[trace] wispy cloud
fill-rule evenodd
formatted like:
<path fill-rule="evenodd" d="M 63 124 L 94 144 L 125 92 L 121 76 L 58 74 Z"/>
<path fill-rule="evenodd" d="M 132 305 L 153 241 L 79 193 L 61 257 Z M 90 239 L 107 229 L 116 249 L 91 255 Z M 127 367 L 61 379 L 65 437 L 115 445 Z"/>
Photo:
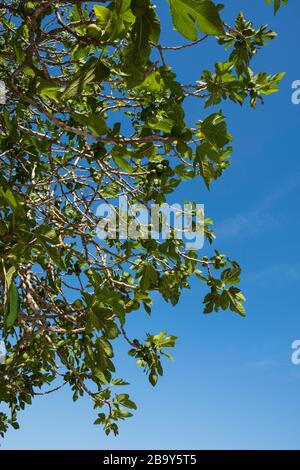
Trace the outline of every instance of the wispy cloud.
<path fill-rule="evenodd" d="M 298 264 L 279 263 L 271 266 L 266 267 L 262 269 L 251 272 L 244 272 L 243 280 L 248 283 L 257 283 L 261 284 L 265 281 L 272 284 L 279 283 L 296 281 L 300 281 L 300 265 Z"/>
<path fill-rule="evenodd" d="M 248 211 L 236 214 L 223 221 L 220 225 L 216 227 L 216 234 L 220 237 L 233 237 L 241 235 L 252 236 L 268 228 L 276 226 L 279 222 L 278 218 L 273 215 L 270 210 L 275 203 L 281 200 L 294 190 L 300 186 L 300 173 L 298 173 L 284 182 L 284 183 L 277 187 L 269 194 L 257 205 Z"/>
<path fill-rule="evenodd" d="M 273 359 L 260 359 L 258 360 L 252 361 L 244 363 L 244 366 L 247 367 L 259 368 L 263 369 L 276 367 L 281 365 L 280 361 Z"/>
<path fill-rule="evenodd" d="M 233 237 L 238 236 L 242 234 L 248 236 L 252 236 L 261 231 L 275 224 L 277 220 L 270 214 L 265 212 L 261 209 L 256 209 L 251 211 L 237 214 L 225 220 L 216 228 L 216 232 L 217 236 L 221 238 L 228 237 Z"/>

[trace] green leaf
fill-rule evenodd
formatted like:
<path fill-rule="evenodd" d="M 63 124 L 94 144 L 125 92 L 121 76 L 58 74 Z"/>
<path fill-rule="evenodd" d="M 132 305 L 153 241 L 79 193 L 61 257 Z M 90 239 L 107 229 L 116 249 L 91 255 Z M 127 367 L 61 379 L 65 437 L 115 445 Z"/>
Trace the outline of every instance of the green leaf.
<path fill-rule="evenodd" d="M 104 80 L 109 77 L 110 71 L 108 67 L 99 59 L 95 57 L 91 57 L 79 70 L 75 75 L 73 80 L 67 87 L 60 97 L 65 100 L 79 96 L 83 92 L 88 85 L 95 84 L 100 84 Z"/>
<path fill-rule="evenodd" d="M 125 158 L 117 156 L 113 156 L 113 159 L 118 168 L 122 169 L 123 170 L 128 173 L 130 173 L 134 170 L 133 169 L 129 163 Z"/>
<path fill-rule="evenodd" d="M 211 144 L 217 147 L 222 148 L 232 140 L 232 137 L 227 130 L 227 127 L 223 116 L 219 112 L 211 115 L 203 121 L 200 126 L 202 133 Z"/>
<path fill-rule="evenodd" d="M 8 294 L 9 308 L 9 312 L 5 319 L 5 324 L 7 328 L 9 328 L 14 325 L 18 315 L 20 307 L 20 303 L 18 290 L 16 286 L 15 282 L 12 282 L 10 286 L 9 292 Z"/>
<path fill-rule="evenodd" d="M 130 409 L 137 409 L 137 407 L 135 403 L 129 399 L 129 395 L 127 394 L 120 394 L 116 395 L 117 402 L 124 406 Z"/>
<path fill-rule="evenodd" d="M 37 92 L 41 98 L 49 98 L 53 100 L 58 101 L 58 95 L 61 89 L 62 88 L 53 82 L 40 78 L 39 81 L 37 88 Z"/>
<path fill-rule="evenodd" d="M 17 63 L 21 65 L 24 63 L 26 56 L 22 43 L 18 41 L 15 41 L 13 45 L 14 52 L 16 57 Z"/>
<path fill-rule="evenodd" d="M 120 334 L 121 333 L 118 327 L 115 323 L 111 322 L 110 322 L 106 325 L 105 326 L 105 334 L 108 339 L 113 339 L 117 338 Z"/>
<path fill-rule="evenodd" d="M 230 302 L 230 309 L 235 312 L 242 316 L 246 316 L 246 312 L 245 307 L 244 307 L 242 302 L 246 301 L 245 300 L 245 297 L 239 289 L 231 287 L 227 292 Z"/>
<path fill-rule="evenodd" d="M 124 21 L 129 22 L 127 23 L 132 23 L 135 21 L 135 17 L 130 7 L 131 7 L 131 0 L 116 0 L 116 8 L 118 16 Z"/>
<path fill-rule="evenodd" d="M 107 382 L 107 380 L 103 372 L 99 369 L 95 369 L 93 372 L 96 378 L 97 377 L 101 383 L 106 384 Z"/>
<path fill-rule="evenodd" d="M 6 291 L 8 292 L 10 288 L 12 281 L 16 271 L 16 269 L 13 265 L 12 268 L 11 266 L 7 272 L 6 271 L 5 278 L 5 283 Z"/>
<path fill-rule="evenodd" d="M 142 278 L 141 276 L 140 286 L 143 291 L 146 291 L 155 285 L 156 285 L 158 277 L 158 273 L 157 272 L 150 264 L 146 264 L 143 269 Z"/>
<path fill-rule="evenodd" d="M 55 245 L 59 243 L 59 239 L 57 235 L 55 230 L 51 227 L 48 226 L 44 224 L 44 225 L 39 226 L 36 232 L 38 234 L 37 235 L 41 241 L 47 242 Z"/>
<path fill-rule="evenodd" d="M 102 324 L 96 312 L 91 308 L 90 307 L 87 311 L 87 315 L 88 319 L 86 325 L 86 330 L 87 334 L 90 334 L 94 329 L 98 331 L 102 328 Z"/>
<path fill-rule="evenodd" d="M 273 1 L 274 1 L 274 13 L 276 14 L 279 9 L 281 5 L 282 2 L 283 5 L 287 5 L 288 4 L 288 0 L 265 0 L 265 1 L 267 4 L 271 4 L 272 2 Z"/>
<path fill-rule="evenodd" d="M 5 192 L 1 187 L 0 190 L 0 197 L 4 199 L 14 211 L 16 209 L 19 207 L 19 203 L 10 189 L 7 189 Z"/>
<path fill-rule="evenodd" d="M 62 254 L 59 249 L 56 248 L 47 244 L 48 243 L 43 243 L 43 245 L 51 258 L 58 267 L 63 271 L 66 269 L 66 265 Z"/>
<path fill-rule="evenodd" d="M 239 267 L 231 269 L 230 268 L 223 271 L 221 277 L 222 281 L 227 284 L 232 284 L 230 285 L 238 284 L 240 281 L 240 275 L 241 271 Z"/>
<path fill-rule="evenodd" d="M 174 120 L 171 119 L 173 118 L 168 118 L 168 117 L 164 111 L 158 111 L 155 116 L 151 117 L 147 122 L 148 126 L 152 129 L 161 131 L 165 133 L 169 133 L 173 130 L 172 129 L 175 124 Z"/>
<path fill-rule="evenodd" d="M 106 356 L 110 357 L 109 358 L 113 357 L 113 350 L 111 344 L 103 337 L 99 337 L 101 338 L 97 338 L 98 348 L 99 346 L 100 350 L 104 352 Z"/>
<path fill-rule="evenodd" d="M 178 32 L 188 39 L 191 40 L 196 40 L 198 37 L 197 26 L 203 34 L 214 35 L 222 35 L 225 31 L 216 6 L 212 1 L 206 0 L 169 0 L 173 23 Z"/>
<path fill-rule="evenodd" d="M 97 19 L 97 23 L 101 26 L 105 28 L 105 27 L 112 17 L 112 11 L 105 7 L 100 5 L 95 5 L 94 7 L 94 11 Z"/>
<path fill-rule="evenodd" d="M 100 136 L 107 132 L 107 127 L 105 121 L 103 117 L 94 113 L 88 113 L 87 115 L 79 113 L 73 113 L 72 115 L 73 117 L 76 121 L 77 122 L 82 125 L 88 129 L 93 133 Z"/>

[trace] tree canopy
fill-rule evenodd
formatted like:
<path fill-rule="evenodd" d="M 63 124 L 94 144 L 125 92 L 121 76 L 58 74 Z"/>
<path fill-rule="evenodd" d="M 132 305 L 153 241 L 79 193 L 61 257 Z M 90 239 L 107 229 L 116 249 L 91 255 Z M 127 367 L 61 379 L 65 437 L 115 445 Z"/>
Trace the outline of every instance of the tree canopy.
<path fill-rule="evenodd" d="M 118 421 L 131 416 L 136 405 L 126 392 L 126 379 L 118 376 L 114 363 L 114 339 L 123 338 L 128 344 L 129 354 L 146 373 L 153 387 L 163 372 L 162 359 L 171 357 L 168 351 L 175 346 L 176 337 L 166 332 L 147 333 L 144 339 L 130 338 L 126 329 L 127 317 L 140 309 L 151 315 L 153 293 L 159 293 L 166 302 L 176 305 L 183 290 L 189 288 L 192 276 L 207 287 L 203 309 L 206 314 L 226 309 L 244 317 L 244 296 L 238 287 L 241 270 L 238 263 L 216 250 L 213 256 L 204 256 L 174 237 L 166 240 L 113 238 L 102 241 L 96 235 L 98 203 L 114 201 L 121 195 L 128 195 L 130 203 L 163 204 L 182 182 L 200 178 L 208 190 L 230 164 L 232 138 L 221 110 L 209 112 L 208 108 L 229 100 L 239 105 L 246 103 L 255 108 L 264 97 L 277 91 L 283 74 L 270 75 L 264 71 L 252 71 L 251 60 L 259 50 L 277 36 L 266 24 L 258 27 L 240 13 L 231 25 L 223 21 L 223 6 L 209 0 L 168 0 L 173 26 L 182 40 L 181 46 L 164 45 L 160 40 L 161 25 L 155 3 L 148 0 L 104 0 L 100 2 L 73 0 L 12 1 L 0 2 L 0 79 L 3 85 L 0 103 L 0 328 L 7 352 L 6 362 L 0 366 L 0 434 L 4 434 L 10 425 L 18 429 L 17 415 L 36 395 L 50 393 L 65 385 L 72 389 L 74 401 L 85 394 L 90 397 L 97 414 L 95 423 L 103 426 L 106 433 L 118 433 Z M 226 61 L 216 63 L 214 70 L 199 71 L 199 80 L 183 85 L 168 62 L 170 55 L 189 47 L 205 49 L 207 41 L 215 41 L 228 52 Z M 185 102 L 191 99 L 199 103 L 199 120 L 189 127 L 185 114 Z M 204 231 L 207 242 L 213 243 L 212 221 L 205 215 Z M 264 0 L 276 11 L 288 0 Z"/>

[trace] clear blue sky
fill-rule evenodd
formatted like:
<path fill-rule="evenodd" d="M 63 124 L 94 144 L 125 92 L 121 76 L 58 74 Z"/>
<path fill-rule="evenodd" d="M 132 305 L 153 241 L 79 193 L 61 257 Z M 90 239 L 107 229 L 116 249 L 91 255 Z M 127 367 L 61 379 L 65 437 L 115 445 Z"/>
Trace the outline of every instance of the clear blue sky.
<path fill-rule="evenodd" d="M 243 268 L 243 289 L 247 296 L 247 318 L 243 319 L 229 312 L 208 316 L 202 315 L 203 288 L 196 283 L 183 296 L 179 305 L 174 309 L 157 299 L 151 320 L 139 311 L 129 324 L 128 334 L 144 336 L 144 331 L 156 332 L 164 329 L 180 337 L 175 353 L 175 362 L 167 365 L 164 377 L 155 389 L 150 386 L 142 372 L 126 354 L 126 349 L 121 345 L 118 362 L 119 374 L 130 378 L 132 384 L 128 390 L 140 407 L 134 417 L 122 424 L 120 438 L 105 437 L 100 428 L 93 426 L 94 414 L 89 399 L 83 399 L 73 404 L 68 390 L 36 400 L 20 417 L 21 430 L 9 432 L 2 444 L 2 449 L 177 449 L 238 449 L 267 448 L 300 449 L 299 420 L 300 366 L 293 366 L 290 361 L 292 340 L 300 339 L 299 283 L 300 279 L 299 229 L 300 160 L 299 153 L 300 107 L 291 104 L 291 83 L 300 78 L 300 67 L 298 59 L 300 1 L 293 0 L 273 18 L 271 7 L 265 5 L 263 0 L 225 0 L 225 17 L 229 23 L 240 9 L 258 25 L 268 22 L 278 33 L 278 38 L 260 52 L 255 61 L 255 70 L 287 71 L 281 92 L 268 98 L 265 105 L 255 111 L 229 104 L 224 107 L 230 130 L 234 137 L 233 165 L 208 194 L 200 183 L 186 184 L 177 196 L 205 203 L 207 213 L 215 220 L 218 239 L 215 246 L 239 261 Z M 203 68 L 213 68 L 214 62 L 226 58 L 222 48 L 211 39 L 209 47 L 201 45 L 169 56 L 182 82 L 198 79 Z M 180 36 L 172 31 L 165 3 L 156 1 L 163 16 L 163 44 L 179 44 L 183 42 Z M 191 123 L 204 116 L 200 103 L 191 102 L 187 109 Z"/>

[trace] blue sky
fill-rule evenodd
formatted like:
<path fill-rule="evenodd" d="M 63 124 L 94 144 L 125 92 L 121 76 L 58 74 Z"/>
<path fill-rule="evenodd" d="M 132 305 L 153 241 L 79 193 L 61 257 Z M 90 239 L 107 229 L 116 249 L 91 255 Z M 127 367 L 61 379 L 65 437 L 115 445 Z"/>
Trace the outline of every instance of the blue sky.
<path fill-rule="evenodd" d="M 214 219 L 217 238 L 215 247 L 239 261 L 244 269 L 242 287 L 247 297 L 247 318 L 243 319 L 229 312 L 206 316 L 202 314 L 203 287 L 195 282 L 191 290 L 186 292 L 175 309 L 157 299 L 150 319 L 141 311 L 129 323 L 128 334 L 143 337 L 146 330 L 155 333 L 162 329 L 179 336 L 174 363 L 166 364 L 165 375 L 155 389 L 150 386 L 143 373 L 126 354 L 126 348 L 121 345 L 118 351 L 119 376 L 129 377 L 131 384 L 128 390 L 139 406 L 135 416 L 123 424 L 118 438 L 104 436 L 100 428 L 93 426 L 94 415 L 89 398 L 73 404 L 68 390 L 37 399 L 20 417 L 21 430 L 9 432 L 1 445 L 2 449 L 197 449 L 278 449 L 300 449 L 299 418 L 300 367 L 291 365 L 291 343 L 300 336 L 299 282 L 300 278 L 299 231 L 300 164 L 298 139 L 300 123 L 300 107 L 291 103 L 291 83 L 300 78 L 298 58 L 300 2 L 294 0 L 275 17 L 263 0 L 226 0 L 225 19 L 230 23 L 240 8 L 257 25 L 268 23 L 278 32 L 278 38 L 260 52 L 255 61 L 255 71 L 266 70 L 271 73 L 287 71 L 280 93 L 267 98 L 265 106 L 260 106 L 255 110 L 231 104 L 223 106 L 230 132 L 234 135 L 232 166 L 208 193 L 200 182 L 185 184 L 177 196 L 205 203 L 207 215 Z M 182 82 L 198 79 L 204 68 L 213 68 L 214 62 L 225 59 L 225 51 L 211 39 L 208 47 L 202 45 L 168 56 Z M 159 10 L 163 17 L 163 44 L 182 44 L 182 38 L 172 31 L 166 5 L 159 1 Z M 209 114 L 198 101 L 187 104 L 187 112 L 191 124 Z"/>

